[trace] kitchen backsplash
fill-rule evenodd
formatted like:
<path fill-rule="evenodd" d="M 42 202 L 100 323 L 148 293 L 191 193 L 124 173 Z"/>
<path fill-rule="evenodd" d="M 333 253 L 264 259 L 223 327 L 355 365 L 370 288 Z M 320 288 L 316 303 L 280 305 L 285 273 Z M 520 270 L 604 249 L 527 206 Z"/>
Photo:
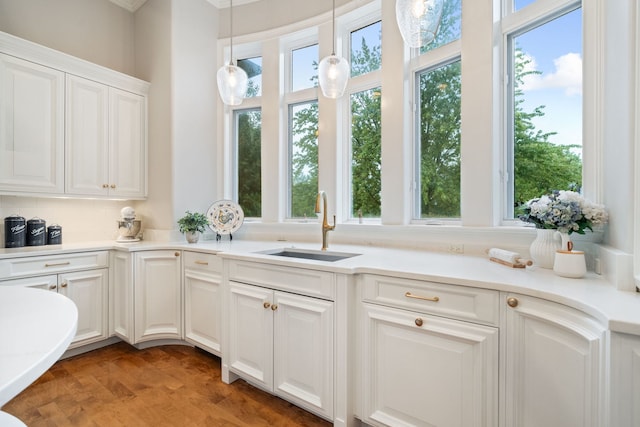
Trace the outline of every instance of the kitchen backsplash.
<path fill-rule="evenodd" d="M 56 224 L 62 226 L 63 243 L 109 240 L 115 240 L 118 236 L 117 221 L 120 217 L 120 211 L 123 207 L 132 205 L 132 201 L 92 200 L 60 199 L 38 198 L 10 196 L 0 196 L 0 219 L 16 214 L 28 220 L 34 217 L 38 217 L 45 220 L 47 225 Z M 4 227 L 0 227 L 0 242 L 4 242 Z"/>

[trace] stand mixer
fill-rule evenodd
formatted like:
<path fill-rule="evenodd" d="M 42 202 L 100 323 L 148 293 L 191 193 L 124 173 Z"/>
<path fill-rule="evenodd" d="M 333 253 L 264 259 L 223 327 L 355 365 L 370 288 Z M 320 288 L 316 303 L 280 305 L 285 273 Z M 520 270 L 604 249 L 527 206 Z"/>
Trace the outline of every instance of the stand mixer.
<path fill-rule="evenodd" d="M 122 243 L 137 242 L 141 240 L 138 237 L 141 227 L 141 221 L 135 219 L 135 212 L 133 208 L 129 207 L 124 207 L 121 211 L 121 219 L 117 221 L 118 225 L 118 232 L 119 236 L 116 241 Z"/>

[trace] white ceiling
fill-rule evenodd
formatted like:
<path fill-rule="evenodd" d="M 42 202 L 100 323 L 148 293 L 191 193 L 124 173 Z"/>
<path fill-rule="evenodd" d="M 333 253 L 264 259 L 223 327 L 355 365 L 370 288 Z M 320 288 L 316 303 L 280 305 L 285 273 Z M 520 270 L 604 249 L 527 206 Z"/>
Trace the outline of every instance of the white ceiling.
<path fill-rule="evenodd" d="M 119 6 L 131 12 L 134 12 L 146 2 L 146 0 L 109 0 Z M 219 9 L 229 7 L 230 3 L 230 0 L 206 0 L 210 3 Z M 250 3 L 260 0 L 234 0 L 234 6 Z"/>

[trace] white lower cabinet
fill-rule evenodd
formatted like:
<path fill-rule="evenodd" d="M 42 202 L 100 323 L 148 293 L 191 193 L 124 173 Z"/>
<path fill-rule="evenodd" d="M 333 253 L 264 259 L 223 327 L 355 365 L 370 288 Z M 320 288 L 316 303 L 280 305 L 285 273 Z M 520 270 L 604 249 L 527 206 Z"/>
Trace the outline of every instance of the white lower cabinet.
<path fill-rule="evenodd" d="M 228 352 L 230 369 L 250 382 L 312 412 L 329 419 L 333 419 L 333 363 L 334 359 L 333 344 L 333 302 L 276 290 L 234 282 L 229 283 L 230 298 L 229 317 L 230 340 Z"/>
<path fill-rule="evenodd" d="M 25 286 L 41 288 L 60 293 L 71 299 L 77 307 L 78 313 L 78 322 L 76 335 L 69 346 L 70 349 L 101 341 L 107 338 L 109 334 L 109 327 L 108 316 L 109 311 L 108 296 L 109 275 L 108 262 L 108 253 L 104 251 L 43 256 L 11 258 L 0 261 L 0 286 Z"/>
<path fill-rule="evenodd" d="M 115 335 L 127 342 L 132 343 L 134 339 L 134 284 L 133 255 L 127 251 L 112 251 L 110 255 L 110 299 L 109 303 L 110 323 L 110 335 Z"/>
<path fill-rule="evenodd" d="M 182 283 L 181 252 L 173 250 L 153 250 L 137 252 L 134 256 L 134 296 L 135 300 L 134 331 L 134 342 L 137 343 L 151 340 L 164 339 L 182 339 L 183 335 L 182 326 Z"/>
<path fill-rule="evenodd" d="M 63 294 L 72 300 L 76 304 L 78 311 L 78 322 L 76 335 L 69 348 L 73 348 L 106 339 L 108 334 L 108 268 L 96 270 L 91 270 L 62 274 L 58 275 L 58 292 Z"/>
<path fill-rule="evenodd" d="M 187 251 L 183 251 L 184 311 L 185 340 L 194 345 L 217 355 L 221 355 L 221 289 L 222 261 L 214 254 L 209 254 Z"/>
<path fill-rule="evenodd" d="M 613 427 L 636 427 L 640 425 L 640 337 L 621 333 L 611 333 L 611 359 L 609 363 L 611 375 L 611 420 L 609 425 Z"/>
<path fill-rule="evenodd" d="M 364 313 L 362 383 L 364 421 L 373 425 L 400 426 L 481 426 L 492 427 L 497 425 L 498 393 L 498 328 L 370 304 L 364 304 Z"/>
<path fill-rule="evenodd" d="M 606 398 L 604 382 L 604 345 L 606 338 L 606 329 L 586 314 L 563 305 L 532 297 L 519 295 L 504 295 L 505 324 L 504 333 L 506 348 L 505 388 L 502 398 L 505 403 L 505 418 L 500 425 L 506 427 L 528 427 L 551 426 L 574 427 L 594 427 L 606 425 L 604 403 Z"/>

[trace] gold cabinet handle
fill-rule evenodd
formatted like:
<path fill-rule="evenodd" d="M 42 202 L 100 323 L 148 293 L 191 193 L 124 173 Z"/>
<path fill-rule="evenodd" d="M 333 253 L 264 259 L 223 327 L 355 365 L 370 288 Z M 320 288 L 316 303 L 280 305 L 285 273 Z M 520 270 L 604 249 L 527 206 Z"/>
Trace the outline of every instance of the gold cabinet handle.
<path fill-rule="evenodd" d="M 115 184 L 111 184 L 110 187 L 111 189 L 115 189 L 116 187 L 116 185 Z"/>
<path fill-rule="evenodd" d="M 436 296 L 432 297 L 428 297 L 416 295 L 414 295 L 410 292 L 406 292 L 404 297 L 417 299 L 435 302 L 437 302 L 439 301 L 439 297 Z"/>
<path fill-rule="evenodd" d="M 68 260 L 67 262 L 55 263 L 45 263 L 44 267 L 52 267 L 59 266 L 70 265 L 70 263 Z"/>
<path fill-rule="evenodd" d="M 48 289 L 51 290 L 53 290 L 57 288 L 57 285 L 53 284 L 51 285 L 49 285 Z"/>
<path fill-rule="evenodd" d="M 200 265 L 208 265 L 208 262 L 204 261 L 197 260 L 193 263 Z"/>
<path fill-rule="evenodd" d="M 266 310 L 267 309 L 271 307 L 271 304 L 270 303 L 265 301 L 263 304 L 263 306 Z"/>
<path fill-rule="evenodd" d="M 64 282 L 59 285 L 63 288 L 66 288 L 68 286 L 67 282 Z"/>
<path fill-rule="evenodd" d="M 511 297 L 507 298 L 507 305 L 513 308 L 517 307 L 519 303 L 518 299 L 514 297 Z"/>
<path fill-rule="evenodd" d="M 275 304 L 271 305 L 271 307 L 272 311 L 276 311 L 278 309 L 278 305 L 276 304 Z"/>
<path fill-rule="evenodd" d="M 109 185 L 107 184 L 103 184 L 102 187 L 103 188 L 107 189 L 108 187 L 109 189 Z"/>
<path fill-rule="evenodd" d="M 174 254 L 175 257 L 179 257 L 180 256 L 180 252 L 176 251 Z"/>
<path fill-rule="evenodd" d="M 415 321 L 416 326 L 421 327 L 423 324 L 423 319 L 421 318 L 416 318 Z"/>

